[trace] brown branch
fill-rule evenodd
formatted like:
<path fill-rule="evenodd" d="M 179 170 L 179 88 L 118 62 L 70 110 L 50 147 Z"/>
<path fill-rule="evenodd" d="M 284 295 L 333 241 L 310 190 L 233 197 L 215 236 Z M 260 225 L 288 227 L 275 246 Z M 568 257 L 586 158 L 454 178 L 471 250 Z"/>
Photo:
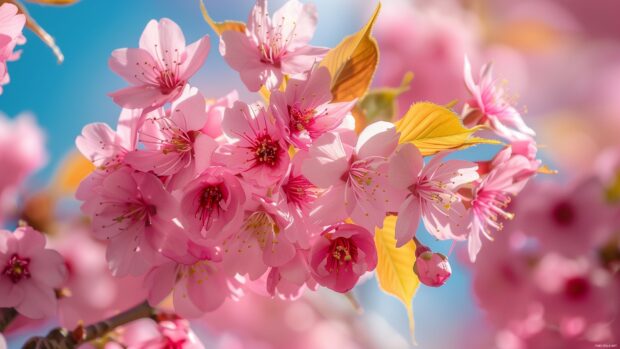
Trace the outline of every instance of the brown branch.
<path fill-rule="evenodd" d="M 156 312 L 145 300 L 144 302 L 128 310 L 100 322 L 85 327 L 80 325 L 72 331 L 62 328 L 57 328 L 53 330 L 45 337 L 34 337 L 28 340 L 22 349 L 71 349 L 75 348 L 81 344 L 103 336 L 117 328 L 133 321 L 143 318 L 155 318 Z"/>
<path fill-rule="evenodd" d="M 13 308 L 1 308 L 0 311 L 0 332 L 3 332 L 17 316 L 18 315 L 17 311 Z"/>

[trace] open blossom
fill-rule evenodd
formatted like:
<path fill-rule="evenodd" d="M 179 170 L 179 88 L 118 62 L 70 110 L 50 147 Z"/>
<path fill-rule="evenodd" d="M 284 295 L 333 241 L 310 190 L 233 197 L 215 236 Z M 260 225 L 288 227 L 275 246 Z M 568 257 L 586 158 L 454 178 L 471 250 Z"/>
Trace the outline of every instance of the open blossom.
<path fill-rule="evenodd" d="M 363 274 L 376 268 L 377 256 L 372 234 L 363 227 L 352 224 L 339 224 L 328 228 L 322 233 L 313 246 L 310 255 L 310 264 L 314 279 L 321 285 L 341 293 L 345 293 L 352 289 Z"/>
<path fill-rule="evenodd" d="M 446 256 L 440 253 L 434 253 L 431 251 L 426 251 L 417 256 L 413 269 L 415 273 L 423 284 L 433 287 L 438 287 L 443 285 L 448 280 L 452 273 L 450 265 Z"/>
<path fill-rule="evenodd" d="M 243 219 L 244 207 L 246 195 L 239 179 L 224 167 L 210 167 L 202 174 L 183 189 L 183 195 L 181 202 L 182 221 L 190 234 L 196 238 L 202 238 L 218 240 L 226 236 L 227 232 L 233 229 L 238 229 Z"/>
<path fill-rule="evenodd" d="M 140 39 L 139 48 L 125 48 L 114 50 L 109 62 L 109 67 L 133 86 L 115 92 L 110 95 L 116 103 L 125 108 L 152 110 L 176 99 L 182 92 L 190 77 L 195 74 L 205 61 L 209 50 L 209 39 L 207 35 L 186 47 L 185 37 L 177 24 L 169 19 L 163 18 L 158 21 L 152 20 L 148 23 Z"/>
<path fill-rule="evenodd" d="M 222 126 L 223 132 L 233 144 L 226 144 L 220 147 L 214 157 L 215 162 L 241 174 L 246 181 L 264 187 L 274 184 L 282 178 L 288 169 L 290 159 L 287 147 L 280 132 L 263 107 L 258 105 L 248 105 L 242 102 L 235 102 L 232 108 L 226 110 Z"/>
<path fill-rule="evenodd" d="M 317 224 L 326 225 L 334 224 L 351 216 L 354 222 L 374 231 L 375 226 L 382 227 L 386 211 L 395 211 L 394 207 L 400 202 L 398 196 L 393 190 L 388 181 L 388 168 L 387 159 L 397 146 L 398 136 L 392 123 L 384 122 L 376 122 L 365 128 L 360 135 L 355 147 L 347 143 L 339 133 L 327 133 L 317 139 L 309 151 L 309 156 L 302 166 L 302 174 L 318 187 L 327 190 L 315 202 L 316 208 L 310 213 Z"/>
<path fill-rule="evenodd" d="M 300 149 L 307 149 L 314 140 L 326 132 L 331 131 L 338 127 L 354 105 L 356 101 L 336 103 L 331 103 L 332 95 L 330 90 L 331 82 L 330 73 L 326 68 L 322 67 L 311 71 L 306 80 L 288 79 L 286 90 L 282 92 L 276 90 L 271 93 L 270 107 L 283 134 L 289 143 Z"/>
<path fill-rule="evenodd" d="M 471 224 L 469 225 L 468 248 L 470 258 L 473 262 L 481 247 L 482 243 L 480 237 L 480 233 L 492 240 L 491 228 L 500 231 L 503 227 L 502 219 L 513 219 L 514 214 L 506 211 L 506 207 L 511 200 L 511 196 L 517 195 L 523 188 L 533 173 L 531 169 L 532 164 L 531 160 L 524 156 L 516 156 L 508 157 L 505 161 L 494 164 L 494 168 L 481 180 L 477 182 L 473 189 L 470 212 L 471 214 Z"/>
<path fill-rule="evenodd" d="M 21 314 L 27 317 L 36 319 L 54 315 L 57 303 L 55 289 L 61 287 L 66 277 L 67 271 L 62 257 L 58 252 L 45 248 L 46 240 L 44 236 L 30 227 L 20 227 L 14 233 L 4 230 L 0 230 L 0 308 L 14 308 Z"/>
<path fill-rule="evenodd" d="M 502 87 L 493 79 L 491 66 L 487 65 L 482 68 L 478 83 L 475 83 L 472 74 L 471 65 L 466 57 L 465 60 L 464 76 L 466 85 L 473 98 L 468 102 L 464 111 L 464 123 L 469 126 L 480 125 L 488 125 L 499 135 L 509 140 L 521 140 L 528 139 L 535 136 L 535 132 L 525 124 L 520 114 L 511 103 Z"/>
<path fill-rule="evenodd" d="M 300 295 L 305 285 L 312 289 L 316 289 L 316 282 L 311 276 L 308 259 L 309 250 L 297 249 L 295 257 L 287 263 L 279 267 L 274 267 L 270 269 L 266 282 L 267 292 L 272 296 L 277 296 L 282 299 L 297 299 Z"/>
<path fill-rule="evenodd" d="M 145 286 L 149 291 L 148 299 L 151 305 L 157 306 L 171 291 L 175 312 L 186 318 L 197 318 L 206 312 L 216 310 L 231 293 L 233 285 L 222 269 L 221 256 L 217 254 L 215 249 L 204 247 L 189 241 L 187 248 L 186 257 L 183 263 L 169 262 L 155 267 L 145 276 Z"/>
<path fill-rule="evenodd" d="M 296 252 L 295 247 L 287 236 L 285 231 L 291 223 L 291 218 L 288 213 L 280 209 L 281 205 L 265 198 L 254 195 L 252 202 L 247 205 L 255 204 L 253 208 L 248 210 L 241 227 L 230 234 L 222 243 L 223 257 L 223 263 L 230 274 L 238 273 L 242 275 L 247 274 L 251 280 L 256 280 L 267 271 L 268 267 L 281 267 L 294 257 Z"/>
<path fill-rule="evenodd" d="M 145 147 L 132 151 L 125 156 L 126 163 L 140 171 L 147 172 L 151 171 L 159 176 L 172 176 L 170 186 L 175 189 L 187 183 L 206 168 L 209 164 L 211 155 L 217 146 L 216 142 L 210 137 L 201 132 L 207 120 L 204 97 L 195 90 L 187 88 L 184 94 L 186 98 L 181 98 L 172 103 L 170 114 L 163 112 L 153 112 L 147 116 L 144 124 L 138 133 L 138 139 Z"/>
<path fill-rule="evenodd" d="M 448 152 L 437 154 L 425 167 L 423 158 L 418 149 L 412 144 L 403 144 L 389 159 L 389 177 L 392 185 L 406 192 L 405 198 L 398 210 L 399 216 L 396 225 L 396 232 L 397 246 L 402 246 L 414 237 L 421 218 L 429 233 L 439 239 L 458 239 L 467 233 L 468 215 L 464 206 L 457 192 L 462 185 L 472 182 L 478 178 L 477 167 L 474 163 L 460 160 L 450 160 L 442 162 Z"/>
<path fill-rule="evenodd" d="M 204 349 L 204 346 L 196 335 L 191 329 L 188 321 L 184 319 L 173 316 L 169 316 L 169 318 L 161 319 L 156 322 L 151 319 L 139 319 L 124 326 L 117 339 L 113 342 L 108 343 L 105 347 L 107 349 L 122 349 L 120 348 L 132 349 Z"/>
<path fill-rule="evenodd" d="M 106 176 L 103 180 L 101 190 L 95 193 L 82 205 L 83 212 L 93 218 L 92 226 L 95 237 L 109 240 L 107 258 L 111 269 L 116 276 L 139 275 L 158 263 L 161 258 L 159 251 L 171 258 L 184 254 L 185 250 L 183 229 L 173 220 L 178 217 L 178 204 L 171 194 L 167 192 L 159 179 L 152 174 L 136 172 L 128 167 L 124 167 Z"/>
<path fill-rule="evenodd" d="M 25 39 L 22 33 L 26 20 L 25 14 L 18 13 L 18 8 L 13 4 L 4 2 L 0 6 L 0 96 L 4 90 L 2 86 L 8 84 L 10 80 L 6 64 L 7 61 L 13 61 L 19 58 L 21 52 L 13 52 L 16 45 L 25 43 Z"/>
<path fill-rule="evenodd" d="M 263 84 L 269 90 L 277 88 L 285 75 L 294 75 L 306 72 L 312 65 L 323 57 L 327 49 L 307 45 L 314 33 L 317 21 L 317 16 L 315 6 L 310 4 L 303 4 L 296 0 L 290 0 L 270 18 L 267 8 L 267 0 L 258 0 L 249 17 L 246 27 L 245 33 L 231 30 L 225 31 L 221 34 L 220 51 L 229 65 L 240 73 L 241 78 L 246 86 L 250 91 L 258 91 Z"/>

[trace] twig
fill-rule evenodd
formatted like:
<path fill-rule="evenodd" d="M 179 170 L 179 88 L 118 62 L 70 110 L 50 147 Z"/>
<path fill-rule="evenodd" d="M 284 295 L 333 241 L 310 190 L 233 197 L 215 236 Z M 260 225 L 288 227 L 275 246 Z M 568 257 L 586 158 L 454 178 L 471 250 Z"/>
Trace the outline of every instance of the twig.
<path fill-rule="evenodd" d="M 0 332 L 4 331 L 17 316 L 18 315 L 17 311 L 13 308 L 1 308 L 0 311 Z"/>

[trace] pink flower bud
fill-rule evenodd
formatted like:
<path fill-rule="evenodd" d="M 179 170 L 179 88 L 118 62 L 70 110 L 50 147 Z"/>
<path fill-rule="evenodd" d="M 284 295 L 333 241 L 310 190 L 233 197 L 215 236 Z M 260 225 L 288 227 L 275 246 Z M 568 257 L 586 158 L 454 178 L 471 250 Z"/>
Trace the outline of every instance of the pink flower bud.
<path fill-rule="evenodd" d="M 414 272 L 422 283 L 428 286 L 435 287 L 440 287 L 448 280 L 451 275 L 451 268 L 447 257 L 440 253 L 435 253 L 431 251 L 427 251 L 420 254 L 417 258 L 413 267 Z"/>

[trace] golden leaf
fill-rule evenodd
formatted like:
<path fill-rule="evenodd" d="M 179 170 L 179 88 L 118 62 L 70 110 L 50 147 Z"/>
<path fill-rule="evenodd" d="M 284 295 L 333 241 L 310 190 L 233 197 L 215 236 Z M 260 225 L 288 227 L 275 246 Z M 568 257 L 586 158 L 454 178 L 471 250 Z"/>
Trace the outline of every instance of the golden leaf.
<path fill-rule="evenodd" d="M 420 283 L 418 278 L 413 271 L 413 266 L 415 262 L 415 243 L 411 241 L 399 248 L 396 247 L 395 228 L 397 216 L 387 216 L 384 221 L 384 225 L 382 229 L 376 229 L 374 238 L 377 250 L 378 260 L 376 271 L 377 278 L 380 286 L 383 291 L 396 297 L 405 305 L 407 312 L 412 339 L 415 345 L 413 310 L 412 305 L 412 300 Z"/>
<path fill-rule="evenodd" d="M 82 155 L 79 152 L 75 151 L 67 155 L 62 162 L 56 172 L 51 190 L 58 195 L 72 195 L 77 189 L 82 180 L 88 176 L 96 167 Z"/>
<path fill-rule="evenodd" d="M 469 129 L 463 126 L 458 116 L 454 112 L 447 108 L 428 102 L 422 102 L 413 104 L 403 118 L 395 123 L 396 129 L 400 134 L 400 143 L 411 143 L 415 145 L 424 156 L 432 155 L 444 150 L 455 149 L 463 149 L 478 144 L 501 144 L 501 142 L 477 137 L 471 137 L 473 133 L 480 129 L 480 126 Z"/>
<path fill-rule="evenodd" d="M 200 0 L 200 4 L 201 12 L 205 21 L 209 24 L 213 31 L 220 35 L 225 31 L 231 30 L 240 32 L 244 32 L 246 27 L 245 23 L 238 21 L 232 21 L 216 22 L 212 19 L 208 13 L 205 5 L 204 4 L 203 0 Z"/>
<path fill-rule="evenodd" d="M 363 96 L 368 90 L 378 63 L 379 55 L 379 51 L 376 41 L 371 35 L 371 30 L 382 4 L 378 4 L 371 18 L 365 26 L 355 34 L 349 36 L 344 39 L 334 48 L 330 50 L 320 64 L 328 69 L 332 78 L 332 84 L 331 89 L 334 102 L 349 101 Z"/>

